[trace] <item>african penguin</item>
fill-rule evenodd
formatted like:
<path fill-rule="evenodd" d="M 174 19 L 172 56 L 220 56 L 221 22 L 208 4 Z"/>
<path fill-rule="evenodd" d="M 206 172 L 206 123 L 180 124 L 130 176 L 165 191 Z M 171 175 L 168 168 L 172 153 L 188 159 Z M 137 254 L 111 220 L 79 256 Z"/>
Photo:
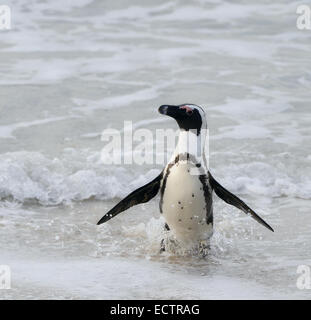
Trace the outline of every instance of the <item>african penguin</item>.
<path fill-rule="evenodd" d="M 272 231 L 274 230 L 249 207 L 241 200 L 236 196 L 228 191 L 217 182 L 210 173 L 206 159 L 204 147 L 205 145 L 207 124 L 204 110 L 199 106 L 191 104 L 175 105 L 163 105 L 159 107 L 159 112 L 175 119 L 180 129 L 179 139 L 173 155 L 169 162 L 164 169 L 154 180 L 134 191 L 121 201 L 100 219 L 98 225 L 103 223 L 109 220 L 121 212 L 137 204 L 147 202 L 154 197 L 160 190 L 160 210 L 166 222 L 165 228 L 170 231 L 176 240 L 182 244 L 197 243 L 203 242 L 209 239 L 213 231 L 213 191 L 215 191 L 216 195 L 226 202 L 238 208 Z M 161 250 L 164 250 L 162 242 Z"/>

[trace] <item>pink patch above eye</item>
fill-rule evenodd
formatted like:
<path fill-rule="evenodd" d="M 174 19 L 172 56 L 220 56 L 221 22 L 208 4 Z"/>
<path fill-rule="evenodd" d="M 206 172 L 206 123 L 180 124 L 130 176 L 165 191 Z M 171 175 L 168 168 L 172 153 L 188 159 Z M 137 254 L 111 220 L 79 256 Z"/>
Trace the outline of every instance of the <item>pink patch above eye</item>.
<path fill-rule="evenodd" d="M 186 105 L 185 106 L 181 106 L 180 109 L 185 109 L 187 113 L 189 112 L 193 112 L 193 109 L 190 107 Z"/>

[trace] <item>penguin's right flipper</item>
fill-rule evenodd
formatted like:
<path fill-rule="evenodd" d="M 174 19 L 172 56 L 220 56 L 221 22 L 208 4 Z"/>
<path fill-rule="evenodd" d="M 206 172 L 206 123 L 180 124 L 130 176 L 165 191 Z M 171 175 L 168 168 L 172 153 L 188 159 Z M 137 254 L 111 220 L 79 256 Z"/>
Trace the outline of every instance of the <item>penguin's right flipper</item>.
<path fill-rule="evenodd" d="M 161 174 L 153 180 L 147 184 L 132 192 L 127 197 L 122 200 L 107 213 L 101 218 L 97 224 L 98 225 L 102 224 L 102 223 L 106 222 L 115 216 L 133 206 L 138 204 L 147 202 L 156 196 L 160 188 L 161 181 L 162 177 L 162 171 Z"/>
<path fill-rule="evenodd" d="M 249 207 L 243 201 L 220 185 L 213 177 L 209 171 L 209 181 L 211 185 L 218 197 L 219 197 L 227 203 L 234 206 L 247 214 L 250 214 L 252 218 L 254 218 L 257 222 L 261 224 L 273 232 L 274 232 L 273 228 L 268 224 Z"/>

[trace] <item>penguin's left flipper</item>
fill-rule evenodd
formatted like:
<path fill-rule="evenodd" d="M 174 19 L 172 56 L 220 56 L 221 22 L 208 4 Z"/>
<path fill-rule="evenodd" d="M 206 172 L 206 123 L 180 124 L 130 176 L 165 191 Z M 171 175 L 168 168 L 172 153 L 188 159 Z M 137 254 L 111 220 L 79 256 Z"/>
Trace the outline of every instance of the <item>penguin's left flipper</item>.
<path fill-rule="evenodd" d="M 161 181 L 162 177 L 162 171 L 161 174 L 153 180 L 147 184 L 132 192 L 127 197 L 122 200 L 107 213 L 98 221 L 97 226 L 109 220 L 115 216 L 133 206 L 138 204 L 147 202 L 156 196 L 160 188 Z"/>
<path fill-rule="evenodd" d="M 241 200 L 238 197 L 231 193 L 223 187 L 215 180 L 211 174 L 210 172 L 209 174 L 209 181 L 211 186 L 217 195 L 219 197 L 227 203 L 234 206 L 247 214 L 250 214 L 252 218 L 253 218 L 258 222 L 273 232 L 274 232 L 273 228 L 268 224 L 249 207 Z"/>

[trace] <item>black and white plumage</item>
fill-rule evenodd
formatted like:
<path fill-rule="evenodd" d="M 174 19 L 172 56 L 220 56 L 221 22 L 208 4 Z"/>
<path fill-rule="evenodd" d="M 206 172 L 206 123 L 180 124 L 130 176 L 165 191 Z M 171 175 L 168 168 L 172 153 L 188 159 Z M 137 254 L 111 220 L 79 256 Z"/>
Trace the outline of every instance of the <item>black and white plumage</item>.
<path fill-rule="evenodd" d="M 147 184 L 134 191 L 121 201 L 99 220 L 98 224 L 104 223 L 121 212 L 137 204 L 147 202 L 153 198 L 160 190 L 160 210 L 166 222 L 166 228 L 171 231 L 175 238 L 179 241 L 183 243 L 198 241 L 205 241 L 211 236 L 213 229 L 213 200 L 212 195 L 214 190 L 216 195 L 226 202 L 238 208 L 247 214 L 249 214 L 258 222 L 273 232 L 273 229 L 249 207 L 241 200 L 223 187 L 214 179 L 209 170 L 204 148 L 205 144 L 207 124 L 204 111 L 201 107 L 191 104 L 183 104 L 178 106 L 164 105 L 159 108 L 160 113 L 171 117 L 175 119 L 179 126 L 180 132 L 177 146 L 171 159 L 159 176 Z"/>

